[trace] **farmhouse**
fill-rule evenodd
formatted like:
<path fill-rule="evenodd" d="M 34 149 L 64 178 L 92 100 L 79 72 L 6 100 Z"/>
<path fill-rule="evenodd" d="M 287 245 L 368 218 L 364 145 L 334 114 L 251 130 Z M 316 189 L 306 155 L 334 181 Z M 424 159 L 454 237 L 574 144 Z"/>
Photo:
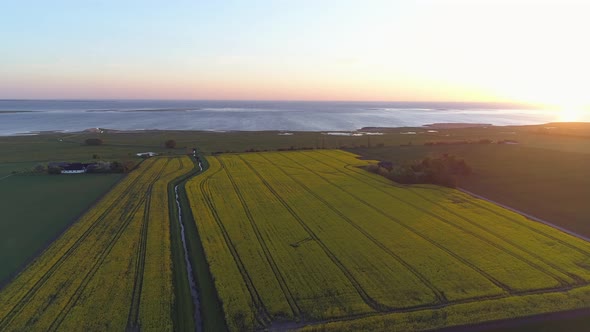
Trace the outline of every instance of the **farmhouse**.
<path fill-rule="evenodd" d="M 87 165 L 80 163 L 70 163 L 69 165 L 63 166 L 61 170 L 61 174 L 76 174 L 85 173 L 86 171 L 86 167 Z"/>
<path fill-rule="evenodd" d="M 157 156 L 158 154 L 154 152 L 144 152 L 140 153 L 135 154 L 139 157 L 150 157 Z"/>

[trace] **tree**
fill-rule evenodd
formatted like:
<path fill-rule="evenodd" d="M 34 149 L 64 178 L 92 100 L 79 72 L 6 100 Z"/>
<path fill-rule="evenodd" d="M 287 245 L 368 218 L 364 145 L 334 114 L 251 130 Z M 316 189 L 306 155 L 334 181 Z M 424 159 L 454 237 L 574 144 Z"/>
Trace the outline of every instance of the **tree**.
<path fill-rule="evenodd" d="M 110 165 L 110 171 L 113 173 L 123 173 L 124 171 L 124 169 L 123 164 L 117 161 L 112 161 Z"/>
<path fill-rule="evenodd" d="M 131 171 L 135 168 L 136 164 L 134 161 L 130 160 L 127 160 L 123 161 L 123 170 L 126 174 L 127 173 Z"/>
<path fill-rule="evenodd" d="M 170 149 L 174 149 L 176 146 L 176 141 L 172 139 L 168 139 L 170 140 L 165 141 L 165 147 Z"/>
<path fill-rule="evenodd" d="M 48 167 L 48 174 L 61 174 L 61 170 L 63 170 L 59 167 L 55 166 L 52 166 Z"/>
<path fill-rule="evenodd" d="M 48 170 L 47 169 L 43 164 L 39 164 L 37 165 L 33 168 L 33 172 L 38 173 L 44 173 Z"/>
<path fill-rule="evenodd" d="M 88 138 L 90 139 L 86 139 L 85 142 L 86 145 L 91 145 L 95 146 L 97 145 L 101 145 L 103 144 L 103 140 L 99 138 Z"/>

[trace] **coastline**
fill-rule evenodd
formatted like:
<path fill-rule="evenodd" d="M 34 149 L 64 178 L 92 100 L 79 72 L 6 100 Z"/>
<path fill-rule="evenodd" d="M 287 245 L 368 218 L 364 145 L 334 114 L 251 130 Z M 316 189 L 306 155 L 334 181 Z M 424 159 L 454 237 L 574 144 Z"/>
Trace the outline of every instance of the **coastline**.
<path fill-rule="evenodd" d="M 523 125 L 499 125 L 479 123 L 432 123 L 419 126 L 372 127 L 363 127 L 353 130 L 295 130 L 274 129 L 260 130 L 237 130 L 215 129 L 159 129 L 155 128 L 149 129 L 124 129 L 104 128 L 100 127 L 69 131 L 64 129 L 46 130 L 36 130 L 25 132 L 19 132 L 8 134 L 0 134 L 1 137 L 35 136 L 57 134 L 70 134 L 75 135 L 95 133 L 120 134 L 133 134 L 152 133 L 175 132 L 196 132 L 219 133 L 234 133 L 245 132 L 249 133 L 260 132 L 268 133 L 277 132 L 283 135 L 291 135 L 295 133 L 320 133 L 329 135 L 352 136 L 377 135 L 383 135 L 381 131 L 388 132 L 398 130 L 421 130 L 444 129 L 463 129 L 476 128 L 499 127 L 522 126 L 534 126 L 547 125 L 550 123 L 539 123 Z"/>
<path fill-rule="evenodd" d="M 541 109 L 524 108 L 517 105 L 508 105 L 477 103 L 421 102 L 318 102 L 274 101 L 177 101 L 172 100 L 134 101 L 130 100 L 74 101 L 61 100 L 45 101 L 14 101 L 0 100 L 0 136 L 18 136 L 52 132 L 79 133 L 88 128 L 108 128 L 112 130 L 140 132 L 149 130 L 232 131 L 256 132 L 261 131 L 320 132 L 345 132 L 360 131 L 366 128 L 381 128 L 424 127 L 446 129 L 478 126 L 533 125 L 556 121 L 555 113 Z"/>

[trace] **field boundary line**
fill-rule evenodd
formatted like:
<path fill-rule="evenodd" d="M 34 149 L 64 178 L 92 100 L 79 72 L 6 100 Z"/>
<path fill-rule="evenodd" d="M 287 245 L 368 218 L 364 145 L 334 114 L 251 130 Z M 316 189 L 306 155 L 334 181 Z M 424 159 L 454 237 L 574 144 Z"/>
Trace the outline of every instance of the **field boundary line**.
<path fill-rule="evenodd" d="M 531 220 L 551 227 L 587 242 L 590 242 L 590 238 L 547 221 L 517 209 L 475 193 L 463 188 L 455 188 L 458 190 L 479 199 L 495 204 L 525 217 Z M 540 234 L 550 238 L 565 245 L 586 255 L 590 255 L 590 253 L 584 250 L 574 246 L 560 239 L 555 238 L 549 234 L 546 233 L 533 227 L 530 227 L 519 221 L 494 211 L 475 202 L 468 202 L 471 204 L 476 205 L 506 219 L 516 222 Z"/>
<path fill-rule="evenodd" d="M 441 308 L 451 307 L 462 304 L 488 302 L 510 298 L 521 297 L 529 295 L 542 294 L 550 294 L 561 293 L 568 289 L 556 289 L 545 292 L 537 292 L 515 295 L 500 296 L 477 298 L 458 301 L 445 304 L 440 304 L 427 307 L 404 309 L 386 312 L 372 312 L 359 314 L 338 318 L 326 319 L 303 323 L 294 328 L 299 329 L 306 327 L 311 327 L 330 323 L 352 321 L 365 318 L 383 316 L 390 314 L 401 313 L 408 313 L 428 310 L 443 309 Z M 465 324 L 457 326 L 452 326 L 441 329 L 445 331 L 454 331 L 455 328 L 462 328 L 470 325 L 468 324 Z M 573 289 L 583 288 L 589 285 L 583 285 L 570 288 Z M 494 320 L 490 321 L 483 321 L 481 324 L 497 322 Z M 517 319 L 529 317 L 525 315 L 520 317 L 510 318 L 513 319 Z M 560 311 L 549 313 L 550 314 L 559 314 Z M 541 313 L 537 315 L 545 316 L 547 313 Z M 582 308 L 580 309 L 572 309 L 575 310 L 589 310 Z M 438 331 L 439 329 L 427 330 L 428 331 Z"/>

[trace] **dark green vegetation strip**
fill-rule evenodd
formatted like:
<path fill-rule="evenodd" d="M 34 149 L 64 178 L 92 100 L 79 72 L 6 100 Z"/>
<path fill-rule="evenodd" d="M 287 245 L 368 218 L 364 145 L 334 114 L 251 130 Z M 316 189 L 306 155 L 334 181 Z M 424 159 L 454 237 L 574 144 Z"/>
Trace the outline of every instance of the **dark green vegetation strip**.
<path fill-rule="evenodd" d="M 14 175 L 0 181 L 0 210 L 2 215 L 0 219 L 0 272 L 0 288 L 19 272 L 28 262 L 39 254 L 44 248 L 61 234 L 69 225 L 86 211 L 116 184 L 123 176 L 118 174 L 86 174 L 82 175 Z"/>
<path fill-rule="evenodd" d="M 509 319 L 455 327 L 444 328 L 436 331 L 445 332 L 552 332 L 575 331 L 586 331 L 590 325 L 590 308 L 574 310 L 563 312 L 558 312 L 513 319 Z"/>
<path fill-rule="evenodd" d="M 173 252 L 173 269 L 175 285 L 175 329 L 179 331 L 194 331 L 196 327 L 193 314 L 195 309 L 191 296 L 190 284 L 187 278 L 187 267 L 185 261 L 180 227 L 178 223 L 178 214 L 174 187 L 178 186 L 179 199 L 182 213 L 186 244 L 189 255 L 188 259 L 192 265 L 193 275 L 197 285 L 200 306 L 201 328 L 205 331 L 228 331 L 221 303 L 218 297 L 205 255 L 188 200 L 184 184 L 192 177 L 200 174 L 208 169 L 209 165 L 204 157 L 199 154 L 203 171 L 199 169 L 197 161 L 193 159 L 195 166 L 191 172 L 171 182 L 168 187 L 171 222 L 171 244 Z"/>

